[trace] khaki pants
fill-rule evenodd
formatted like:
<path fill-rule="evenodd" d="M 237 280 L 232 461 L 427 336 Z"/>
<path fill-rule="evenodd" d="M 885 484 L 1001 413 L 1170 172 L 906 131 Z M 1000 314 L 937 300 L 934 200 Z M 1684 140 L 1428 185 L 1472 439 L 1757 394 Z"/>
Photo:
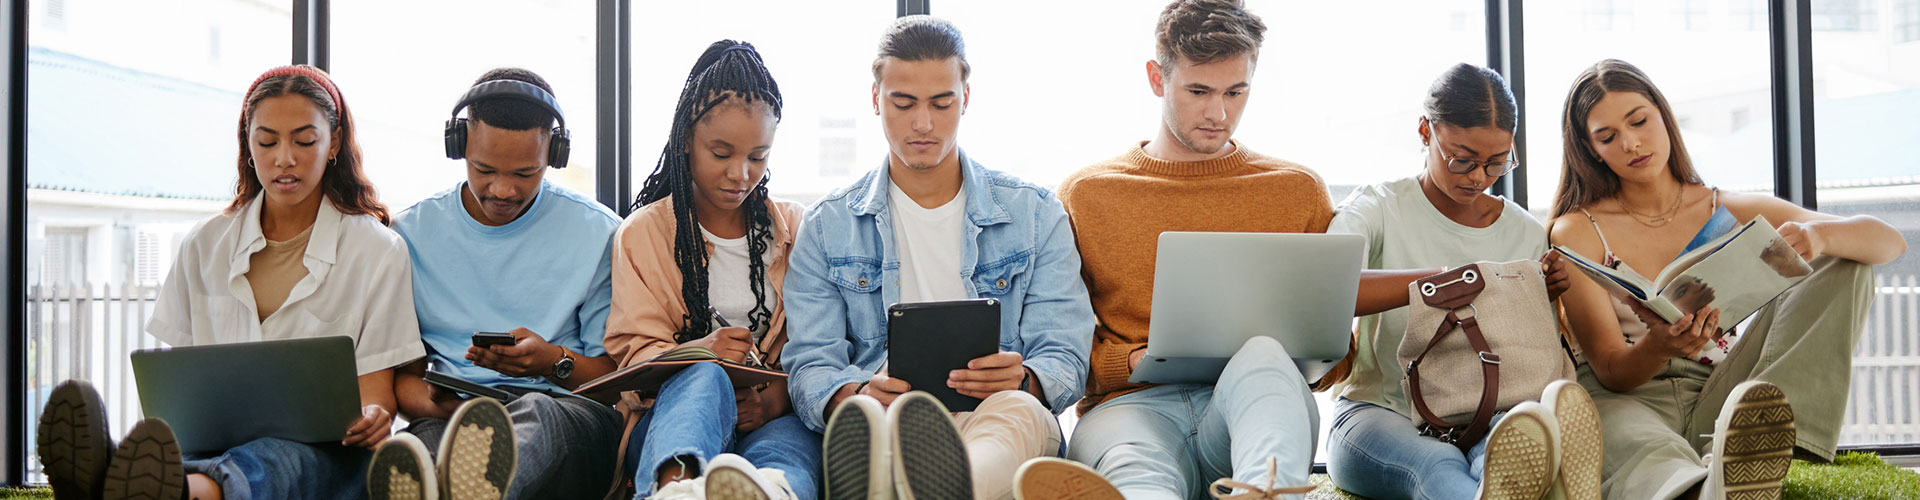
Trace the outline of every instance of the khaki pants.
<path fill-rule="evenodd" d="M 1714 422 L 1734 386 L 1752 378 L 1778 385 L 1794 409 L 1798 451 L 1831 460 L 1849 394 L 1853 347 L 1861 335 L 1874 294 L 1870 265 L 1824 256 L 1811 262 L 1815 273 L 1755 315 L 1737 346 L 1720 365 L 1710 366 L 1679 358 L 1669 360 L 1667 368 L 1647 383 L 1624 393 L 1603 389 L 1586 363 L 1579 363 L 1579 380 L 1592 396 L 1601 417 L 1605 445 L 1603 473 L 1605 498 L 1673 499 L 1709 475 L 1701 452 L 1711 443 Z"/>
<path fill-rule="evenodd" d="M 998 500 L 1011 499 L 1014 476 L 1020 466 L 1030 459 L 1058 455 L 1063 439 L 1058 420 L 1040 401 L 1025 391 L 1001 391 L 983 400 L 974 411 L 954 413 L 954 422 L 967 449 L 975 498 L 983 500 Z"/>

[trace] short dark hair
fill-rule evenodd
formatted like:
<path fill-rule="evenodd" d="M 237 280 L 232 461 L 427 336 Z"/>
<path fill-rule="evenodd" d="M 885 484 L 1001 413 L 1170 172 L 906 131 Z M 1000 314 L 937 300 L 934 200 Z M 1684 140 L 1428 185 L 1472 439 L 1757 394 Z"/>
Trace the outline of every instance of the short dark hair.
<path fill-rule="evenodd" d="M 470 118 L 500 129 L 517 131 L 533 129 L 547 129 L 553 126 L 556 116 L 540 105 L 518 99 L 495 98 L 476 101 L 468 105 L 467 110 Z M 489 70 L 475 81 L 474 85 L 489 81 L 502 80 L 522 81 L 533 85 L 554 96 L 553 88 L 540 76 L 529 70 L 518 68 L 506 67 Z"/>
<path fill-rule="evenodd" d="M 906 61 L 941 60 L 949 58 L 958 58 L 963 83 L 969 78 L 971 69 L 966 57 L 964 40 L 958 28 L 946 20 L 926 15 L 912 15 L 897 18 L 882 36 L 877 55 L 872 67 L 875 81 L 879 80 L 886 59 L 894 58 Z"/>
<path fill-rule="evenodd" d="M 1425 116 L 1433 123 L 1465 128 L 1492 125 L 1505 132 L 1514 133 L 1517 127 L 1517 108 L 1515 99 L 1504 78 L 1498 73 L 1490 69 L 1465 63 L 1459 63 L 1449 69 L 1433 82 L 1424 103 Z"/>
<path fill-rule="evenodd" d="M 1179 57 L 1198 64 L 1207 63 L 1244 53 L 1250 54 L 1256 61 L 1266 27 L 1259 17 L 1247 12 L 1241 0 L 1176 0 L 1167 6 L 1160 15 L 1156 30 L 1156 59 L 1164 71 L 1168 71 Z"/>

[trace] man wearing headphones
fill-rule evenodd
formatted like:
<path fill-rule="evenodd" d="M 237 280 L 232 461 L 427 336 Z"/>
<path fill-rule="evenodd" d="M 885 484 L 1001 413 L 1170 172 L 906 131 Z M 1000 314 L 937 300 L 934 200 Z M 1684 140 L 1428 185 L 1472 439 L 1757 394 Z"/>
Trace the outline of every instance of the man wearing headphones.
<path fill-rule="evenodd" d="M 569 145 L 564 119 L 546 81 L 528 70 L 502 67 L 483 74 L 456 105 L 445 131 L 447 157 L 464 161 L 467 180 L 408 209 L 394 218 L 393 229 L 407 241 L 411 252 L 415 305 L 429 357 L 398 369 L 394 384 L 400 410 L 411 426 L 376 452 L 368 481 L 373 498 L 586 498 L 605 491 L 611 483 L 621 421 L 612 407 L 572 395 L 569 391 L 616 368 L 602 345 L 611 298 L 609 248 L 620 218 L 592 198 L 542 180 L 546 169 L 565 167 Z M 459 388 L 459 380 L 485 387 Z"/>

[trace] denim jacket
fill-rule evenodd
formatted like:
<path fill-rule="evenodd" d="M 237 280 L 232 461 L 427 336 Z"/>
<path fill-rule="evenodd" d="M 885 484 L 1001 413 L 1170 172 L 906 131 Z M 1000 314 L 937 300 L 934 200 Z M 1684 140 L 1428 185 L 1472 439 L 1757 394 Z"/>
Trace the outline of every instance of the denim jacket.
<path fill-rule="evenodd" d="M 787 311 L 789 340 L 781 359 L 789 374 L 789 391 L 795 411 L 812 430 L 825 432 L 825 408 L 839 387 L 868 381 L 886 359 L 887 306 L 899 302 L 900 263 L 891 225 L 888 170 L 885 163 L 850 186 L 833 192 L 808 209 L 792 251 L 783 296 Z M 1020 353 L 1046 396 L 1041 399 L 1057 413 L 1071 406 L 1084 391 L 1094 321 L 1075 240 L 1061 202 L 1048 190 L 976 164 L 962 152 L 960 157 L 967 223 L 962 261 L 975 263 L 960 272 L 972 298 L 996 298 L 1001 304 L 1001 350 Z"/>

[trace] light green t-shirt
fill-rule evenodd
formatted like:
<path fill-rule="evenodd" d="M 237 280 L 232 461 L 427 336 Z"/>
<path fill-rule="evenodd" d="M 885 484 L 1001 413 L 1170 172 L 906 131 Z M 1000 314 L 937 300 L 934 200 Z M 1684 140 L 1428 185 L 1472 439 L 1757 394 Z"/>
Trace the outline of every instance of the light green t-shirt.
<path fill-rule="evenodd" d="M 1503 199 L 1505 210 L 1489 228 L 1474 228 L 1458 224 L 1440 213 L 1424 195 L 1416 177 L 1410 177 L 1356 189 L 1338 207 L 1327 232 L 1363 235 L 1367 238 L 1365 269 L 1405 269 L 1453 267 L 1480 261 L 1503 262 L 1541 258 L 1549 246 L 1544 226 L 1517 204 Z M 1360 318 L 1352 371 L 1348 380 L 1337 388 L 1341 397 L 1382 406 L 1405 415 L 1411 412 L 1400 384 L 1405 375 L 1396 355 L 1408 321 L 1409 309 L 1405 307 Z"/>

